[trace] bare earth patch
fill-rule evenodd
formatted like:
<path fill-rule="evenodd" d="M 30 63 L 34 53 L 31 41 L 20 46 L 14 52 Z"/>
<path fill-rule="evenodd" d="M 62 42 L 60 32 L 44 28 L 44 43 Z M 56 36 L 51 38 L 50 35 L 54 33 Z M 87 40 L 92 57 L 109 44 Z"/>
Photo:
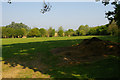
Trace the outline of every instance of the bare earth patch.
<path fill-rule="evenodd" d="M 48 75 L 42 74 L 42 73 L 38 71 L 34 72 L 34 70 L 30 69 L 27 67 L 24 69 L 22 68 L 24 67 L 18 64 L 17 66 L 13 67 L 11 65 L 11 68 L 9 64 L 4 64 L 4 62 L 2 62 L 2 67 L 3 65 L 2 70 L 2 78 L 50 78 L 50 76 Z"/>
<path fill-rule="evenodd" d="M 62 65 L 69 64 L 77 64 L 87 62 L 91 62 L 106 58 L 109 55 L 120 56 L 120 52 L 119 48 L 120 50 L 120 45 L 119 43 L 115 43 L 110 41 L 104 41 L 99 39 L 95 37 L 91 38 L 93 39 L 84 39 L 80 44 L 72 45 L 71 47 L 67 47 L 55 48 L 50 51 L 55 55 L 60 56 L 61 62 L 59 65 L 64 64 Z"/>

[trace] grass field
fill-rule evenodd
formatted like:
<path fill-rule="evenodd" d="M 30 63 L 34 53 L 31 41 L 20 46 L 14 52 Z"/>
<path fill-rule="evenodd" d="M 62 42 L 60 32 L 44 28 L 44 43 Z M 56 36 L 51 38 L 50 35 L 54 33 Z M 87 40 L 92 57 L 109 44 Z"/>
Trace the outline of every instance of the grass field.
<path fill-rule="evenodd" d="M 92 38 L 93 37 L 97 37 L 103 40 L 107 40 L 115 42 L 118 42 L 118 37 L 110 36 L 81 36 L 77 37 L 53 37 L 47 38 L 49 37 L 37 38 L 23 38 L 25 39 L 20 38 L 2 39 L 2 62 L 3 78 L 44 78 L 77 78 L 75 79 L 82 78 L 118 78 L 120 75 L 119 68 L 120 64 L 120 60 L 119 57 L 111 56 L 108 58 L 107 59 L 92 63 L 86 63 L 75 65 L 68 65 L 64 66 L 56 65 L 61 61 L 57 58 L 59 57 L 54 55 L 50 52 L 51 49 L 59 47 L 65 47 L 74 45 L 79 43 L 84 39 Z"/>

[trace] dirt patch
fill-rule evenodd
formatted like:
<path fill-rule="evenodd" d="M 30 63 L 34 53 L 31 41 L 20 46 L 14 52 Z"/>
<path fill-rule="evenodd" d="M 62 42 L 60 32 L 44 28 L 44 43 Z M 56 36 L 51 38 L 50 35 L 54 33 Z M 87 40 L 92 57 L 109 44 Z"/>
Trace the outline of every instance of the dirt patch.
<path fill-rule="evenodd" d="M 120 44 L 114 42 L 108 41 L 104 41 L 95 37 L 94 37 L 90 39 L 84 39 L 81 43 L 76 45 L 72 45 L 71 47 L 64 47 L 52 49 L 51 52 L 58 56 L 62 56 L 60 58 L 62 62 L 70 64 L 78 63 L 77 64 L 85 62 L 89 62 L 99 60 L 104 58 L 108 56 L 109 55 L 111 55 L 120 56 L 120 49 L 119 51 L 120 47 Z"/>

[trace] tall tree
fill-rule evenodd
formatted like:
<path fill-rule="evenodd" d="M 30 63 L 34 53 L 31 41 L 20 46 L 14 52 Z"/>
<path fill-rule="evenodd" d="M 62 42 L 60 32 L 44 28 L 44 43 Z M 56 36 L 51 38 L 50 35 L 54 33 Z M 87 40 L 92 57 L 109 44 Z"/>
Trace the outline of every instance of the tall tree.
<path fill-rule="evenodd" d="M 76 32 L 72 29 L 67 29 L 69 30 L 65 33 L 69 36 L 73 36 L 75 33 Z"/>
<path fill-rule="evenodd" d="M 114 19 L 111 24 L 110 24 L 108 28 L 108 32 L 112 35 L 118 35 L 118 25 L 117 27 L 116 23 Z"/>
<path fill-rule="evenodd" d="M 47 31 L 43 28 L 40 28 L 39 31 L 40 31 L 40 35 L 43 37 L 45 37 L 47 35 Z"/>
<path fill-rule="evenodd" d="M 6 38 L 7 34 L 7 32 L 6 27 L 2 27 L 2 37 L 5 38 Z"/>
<path fill-rule="evenodd" d="M 76 32 L 77 32 L 78 35 L 86 35 L 87 34 L 89 30 L 89 26 L 87 25 L 83 26 L 85 25 L 81 25 Z"/>
<path fill-rule="evenodd" d="M 115 1 L 110 4 L 114 5 L 114 11 L 108 11 L 106 14 L 106 19 L 107 17 L 110 22 L 111 23 L 114 19 L 115 21 L 119 28 L 120 28 L 120 3 L 119 3 L 116 1 Z"/>
<path fill-rule="evenodd" d="M 48 30 L 48 33 L 49 37 L 53 37 L 55 34 L 55 29 L 51 29 L 53 28 L 51 26 Z"/>
<path fill-rule="evenodd" d="M 13 22 L 5 27 L 9 28 L 8 27 L 16 29 L 24 28 L 28 30 L 30 28 L 28 26 L 22 23 L 17 23 Z"/>
<path fill-rule="evenodd" d="M 40 33 L 38 28 L 33 28 L 33 30 L 32 28 L 28 34 L 29 37 L 36 37 L 40 36 Z"/>
<path fill-rule="evenodd" d="M 97 33 L 97 27 L 91 27 L 89 31 L 88 32 L 89 35 L 96 35 Z"/>
<path fill-rule="evenodd" d="M 61 25 L 58 30 L 58 34 L 61 38 L 63 36 L 64 30 L 63 32 L 63 27 Z"/>
<path fill-rule="evenodd" d="M 8 38 L 16 36 L 15 35 L 15 30 L 12 28 L 10 28 L 2 27 L 2 37 L 4 38 Z"/>
<path fill-rule="evenodd" d="M 21 28 L 22 32 L 22 36 L 27 36 L 27 32 L 25 28 Z"/>

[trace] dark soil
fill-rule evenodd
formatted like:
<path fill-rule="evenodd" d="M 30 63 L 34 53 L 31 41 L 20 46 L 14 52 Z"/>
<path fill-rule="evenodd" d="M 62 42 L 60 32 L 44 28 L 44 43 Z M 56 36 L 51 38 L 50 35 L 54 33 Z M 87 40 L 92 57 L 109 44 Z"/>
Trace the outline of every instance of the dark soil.
<path fill-rule="evenodd" d="M 61 61 L 65 63 L 72 64 L 76 64 L 77 62 L 77 64 L 85 62 L 90 62 L 106 58 L 108 55 L 120 56 L 120 49 L 119 51 L 120 47 L 120 44 L 109 41 L 104 41 L 95 37 L 94 37 L 90 39 L 84 39 L 81 43 L 76 45 L 72 45 L 71 47 L 66 47 L 56 48 L 50 51 L 53 53 L 58 56 L 60 56 Z"/>

